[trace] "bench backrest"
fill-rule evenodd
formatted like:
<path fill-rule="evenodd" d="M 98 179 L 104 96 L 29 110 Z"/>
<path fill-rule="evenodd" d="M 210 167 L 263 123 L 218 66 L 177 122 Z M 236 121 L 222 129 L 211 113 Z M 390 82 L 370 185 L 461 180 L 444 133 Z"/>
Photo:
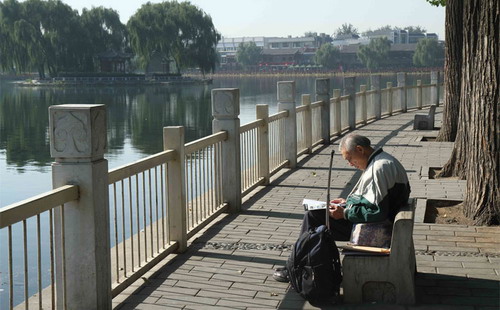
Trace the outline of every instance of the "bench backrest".
<path fill-rule="evenodd" d="M 431 105 L 430 109 L 429 110 L 428 117 L 430 120 L 431 124 L 434 124 L 434 119 L 436 107 L 436 105 Z"/>
<path fill-rule="evenodd" d="M 415 208 L 415 199 L 410 198 L 407 205 L 401 208 L 395 217 L 392 236 L 391 247 L 391 257 L 394 256 L 398 260 L 402 259 L 406 260 L 408 253 L 414 253 L 413 242 L 413 232 Z M 406 262 L 401 261 L 402 264 Z"/>

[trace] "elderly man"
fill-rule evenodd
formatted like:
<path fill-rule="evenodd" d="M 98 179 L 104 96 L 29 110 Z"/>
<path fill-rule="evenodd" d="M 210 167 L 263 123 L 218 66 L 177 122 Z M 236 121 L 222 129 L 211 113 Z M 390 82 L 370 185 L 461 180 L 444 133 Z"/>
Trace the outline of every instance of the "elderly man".
<path fill-rule="evenodd" d="M 370 141 L 367 137 L 350 133 L 341 140 L 339 148 L 343 158 L 352 166 L 363 171 L 362 175 L 347 199 L 340 198 L 330 201 L 329 213 L 330 229 L 336 241 L 346 241 L 350 240 L 353 224 L 360 223 L 392 223 L 399 209 L 407 203 L 411 191 L 405 170 L 399 161 L 381 149 L 372 149 Z M 301 234 L 312 229 L 325 224 L 325 210 L 314 210 L 307 212 L 304 216 L 301 230 Z M 272 277 L 278 281 L 287 282 L 289 277 L 285 268 L 278 268 Z"/>

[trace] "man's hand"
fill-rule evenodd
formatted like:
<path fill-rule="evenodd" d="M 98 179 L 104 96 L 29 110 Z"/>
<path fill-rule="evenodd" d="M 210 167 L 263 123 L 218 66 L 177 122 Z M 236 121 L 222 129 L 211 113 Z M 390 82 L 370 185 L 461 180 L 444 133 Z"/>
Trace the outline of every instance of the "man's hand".
<path fill-rule="evenodd" d="M 330 205 L 329 210 L 329 216 L 335 219 L 343 219 L 344 217 L 344 207 L 339 206 L 335 205 Z"/>

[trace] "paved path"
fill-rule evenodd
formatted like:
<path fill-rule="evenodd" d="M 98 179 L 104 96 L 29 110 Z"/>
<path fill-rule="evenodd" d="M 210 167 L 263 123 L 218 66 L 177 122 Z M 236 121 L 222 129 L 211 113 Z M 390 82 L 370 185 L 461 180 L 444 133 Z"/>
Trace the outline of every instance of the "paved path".
<path fill-rule="evenodd" d="M 329 155 L 332 148 L 338 149 L 338 141 L 334 141 L 334 145 L 317 149 L 313 156 L 304 157 L 300 160 L 298 169 L 284 172 L 273 180 L 272 184 L 249 197 L 243 205 L 244 212 L 234 215 L 223 215 L 210 227 L 196 236 L 186 254 L 171 257 L 113 300 L 116 309 L 130 309 L 317 309 L 307 303 L 286 284 L 273 281 L 271 276 L 274 268 L 284 264 L 291 246 L 298 236 L 303 210 L 301 204 L 303 198 L 324 200 L 326 196 L 326 183 Z M 500 297 L 500 228 L 477 227 L 416 223 L 414 232 L 415 246 L 417 254 L 417 305 L 411 307 L 370 304 L 353 306 L 349 305 L 336 306 L 331 309 L 493 309 L 499 309 Z M 442 167 L 451 154 L 452 144 L 420 141 L 422 136 L 435 137 L 438 131 L 412 131 L 413 112 L 389 117 L 360 128 L 356 131 L 371 138 L 372 142 L 401 160 L 408 172 L 412 188 L 411 197 L 459 200 L 463 199 L 465 182 L 457 180 L 435 180 L 427 178 L 429 167 Z M 332 173 L 331 197 L 345 197 L 361 173 L 350 167 L 337 153 L 334 158 L 334 169 Z M 422 221 L 426 200 L 419 200 L 416 222 Z M 439 126 L 441 113 L 436 117 Z"/>

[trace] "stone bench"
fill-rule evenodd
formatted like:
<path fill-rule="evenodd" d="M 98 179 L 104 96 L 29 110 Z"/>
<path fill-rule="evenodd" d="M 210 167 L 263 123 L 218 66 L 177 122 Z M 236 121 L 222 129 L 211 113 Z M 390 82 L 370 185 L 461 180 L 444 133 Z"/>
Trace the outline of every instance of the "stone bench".
<path fill-rule="evenodd" d="M 436 105 L 431 105 L 428 114 L 424 115 L 420 114 L 416 114 L 414 117 L 414 124 L 413 129 L 416 130 L 433 130 L 434 128 L 434 119 L 436 107 Z"/>
<path fill-rule="evenodd" d="M 415 208 L 415 199 L 410 199 L 408 205 L 401 209 L 398 213 L 394 221 L 391 245 L 391 250 L 389 255 L 345 255 L 342 262 L 343 274 L 344 303 L 357 303 L 377 301 L 387 303 L 405 304 L 410 305 L 415 303 L 415 284 L 416 262 L 413 240 L 414 212 Z"/>

